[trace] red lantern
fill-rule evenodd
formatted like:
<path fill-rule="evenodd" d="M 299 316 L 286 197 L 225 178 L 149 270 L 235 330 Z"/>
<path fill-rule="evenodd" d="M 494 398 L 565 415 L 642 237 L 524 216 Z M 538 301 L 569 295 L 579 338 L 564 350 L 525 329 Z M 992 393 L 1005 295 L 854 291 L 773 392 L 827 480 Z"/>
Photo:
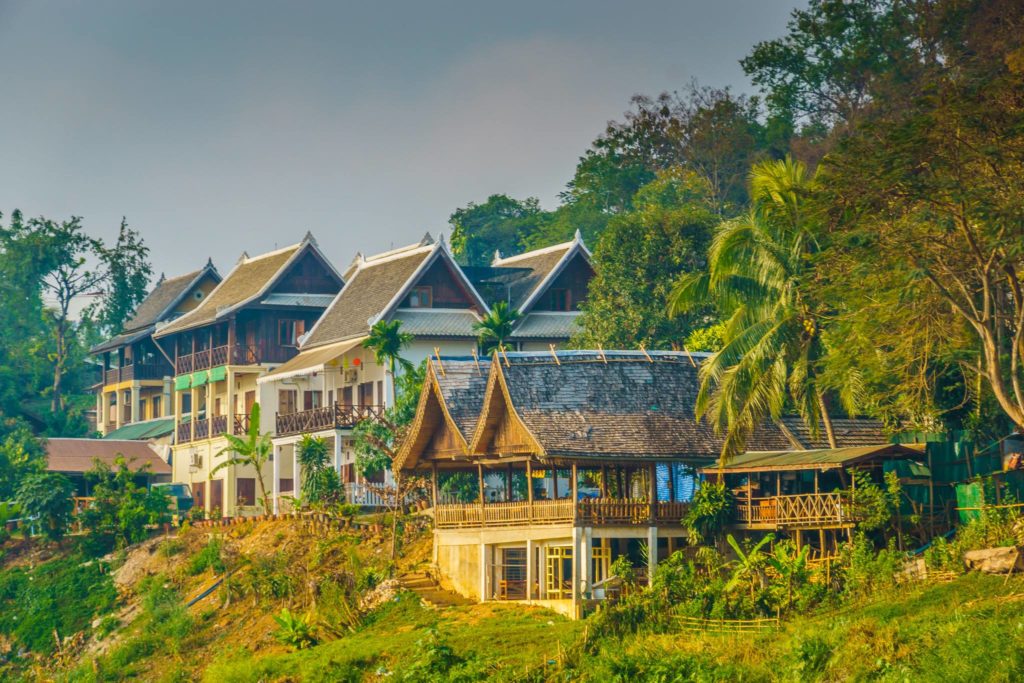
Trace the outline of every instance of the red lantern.
<path fill-rule="evenodd" d="M 357 357 L 353 359 L 352 364 L 353 366 L 357 367 L 361 365 L 361 359 Z"/>

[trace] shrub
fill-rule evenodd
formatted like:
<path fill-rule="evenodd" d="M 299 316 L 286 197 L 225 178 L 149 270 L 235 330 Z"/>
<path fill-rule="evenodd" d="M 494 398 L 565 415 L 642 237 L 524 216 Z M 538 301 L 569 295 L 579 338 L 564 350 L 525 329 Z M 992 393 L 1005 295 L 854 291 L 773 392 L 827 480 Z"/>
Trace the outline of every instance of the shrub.
<path fill-rule="evenodd" d="M 254 601 L 263 602 L 288 598 L 294 594 L 298 582 L 291 573 L 291 567 L 287 556 L 283 551 L 269 557 L 253 557 L 250 561 L 249 569 L 239 577 L 239 584 L 242 594 L 254 597 Z"/>
<path fill-rule="evenodd" d="M 149 527 L 170 522 L 170 502 L 166 492 L 159 488 L 151 489 L 136 484 L 135 479 L 143 470 L 132 470 L 124 458 L 118 457 L 113 468 L 97 460 L 96 466 L 85 475 L 93 484 L 94 502 L 80 514 L 82 525 L 86 532 L 84 547 L 90 554 L 101 555 L 115 548 L 121 548 L 146 540 Z"/>
<path fill-rule="evenodd" d="M 713 540 L 717 538 L 730 520 L 734 505 L 734 499 L 731 492 L 727 488 L 723 482 L 717 483 L 705 483 L 696 490 L 683 522 L 689 533 L 691 543 L 700 543 L 707 540 Z"/>
<path fill-rule="evenodd" d="M 273 617 L 279 628 L 274 632 L 274 636 L 282 643 L 299 650 L 316 645 L 315 630 L 308 618 L 295 615 L 287 608 L 283 608 L 279 614 Z"/>
<path fill-rule="evenodd" d="M 22 481 L 17 494 L 17 501 L 24 517 L 37 520 L 42 533 L 48 540 L 58 540 L 63 537 L 71 518 L 73 508 L 72 495 L 75 488 L 67 477 L 58 473 L 42 472 L 30 474 Z"/>
<path fill-rule="evenodd" d="M 218 536 L 213 536 L 201 550 L 196 555 L 192 557 L 187 568 L 189 575 L 197 575 L 210 568 L 215 573 L 224 573 L 226 566 L 223 557 L 223 544 L 222 539 Z"/>

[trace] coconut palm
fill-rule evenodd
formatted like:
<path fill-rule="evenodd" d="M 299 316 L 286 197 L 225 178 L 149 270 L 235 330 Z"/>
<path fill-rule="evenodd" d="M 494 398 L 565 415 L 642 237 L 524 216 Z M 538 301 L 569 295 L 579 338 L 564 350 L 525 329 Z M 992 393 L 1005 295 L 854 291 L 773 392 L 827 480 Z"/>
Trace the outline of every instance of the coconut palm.
<path fill-rule="evenodd" d="M 395 374 L 396 365 L 401 365 L 404 371 L 413 367 L 411 363 L 401 357 L 401 352 L 413 339 L 413 335 L 401 331 L 401 320 L 396 320 L 389 322 L 381 320 L 373 325 L 367 338 L 362 343 L 363 347 L 373 350 L 377 364 L 385 367 L 390 380 L 392 398 L 391 405 L 396 404 Z"/>
<path fill-rule="evenodd" d="M 800 288 L 810 271 L 809 258 L 817 249 L 805 200 L 817 183 L 802 164 L 788 158 L 784 160 L 756 163 L 751 172 L 753 208 L 747 215 L 721 224 L 710 248 L 708 273 L 682 276 L 671 295 L 669 314 L 674 315 L 716 302 L 722 312 L 731 313 L 723 329 L 723 347 L 702 365 L 696 411 L 699 417 L 708 416 L 715 430 L 726 435 L 722 453 L 724 460 L 744 450 L 749 434 L 770 418 L 778 422 L 784 410 L 792 404 L 816 436 L 823 422 L 830 446 L 836 447 L 823 389 L 818 380 L 820 362 L 826 352 L 821 329 L 821 313 Z"/>
<path fill-rule="evenodd" d="M 255 469 L 257 481 L 260 491 L 261 500 L 265 514 L 269 513 L 271 509 L 263 475 L 263 469 L 265 464 L 270 461 L 273 449 L 270 433 L 260 433 L 260 408 L 258 403 L 254 403 L 249 416 L 248 432 L 244 438 L 231 434 L 223 434 L 228 445 L 216 454 L 218 455 L 229 454 L 229 458 L 223 461 L 211 470 L 211 476 L 220 470 L 232 466 L 249 466 Z"/>
<path fill-rule="evenodd" d="M 479 322 L 475 323 L 473 328 L 477 335 L 482 351 L 489 354 L 494 349 L 504 344 L 505 340 L 511 335 L 516 321 L 520 318 L 520 311 L 510 308 L 506 302 L 499 300 Z"/>

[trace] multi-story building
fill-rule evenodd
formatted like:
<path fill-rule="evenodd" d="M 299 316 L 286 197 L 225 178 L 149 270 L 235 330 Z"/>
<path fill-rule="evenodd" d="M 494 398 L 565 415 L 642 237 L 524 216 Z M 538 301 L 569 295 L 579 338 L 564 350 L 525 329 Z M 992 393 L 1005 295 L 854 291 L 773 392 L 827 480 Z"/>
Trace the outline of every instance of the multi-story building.
<path fill-rule="evenodd" d="M 257 378 L 297 355 L 299 338 L 308 332 L 342 287 L 342 277 L 323 254 L 310 234 L 301 243 L 254 257 L 244 254 L 227 276 L 194 309 L 167 324 L 158 326 L 153 336 L 157 344 L 173 362 L 173 410 L 175 417 L 175 443 L 172 449 L 173 481 L 190 484 L 197 507 L 233 516 L 240 505 L 256 505 L 258 473 L 250 466 L 233 466 L 214 471 L 227 458 L 225 434 L 245 435 L 252 407 L 257 401 Z M 260 428 L 263 432 L 273 429 L 273 408 L 265 413 Z M 269 464 L 262 476 L 269 481 Z"/>
<path fill-rule="evenodd" d="M 173 278 L 162 278 L 138 308 L 133 316 L 116 336 L 92 348 L 90 352 L 100 360 L 102 377 L 97 393 L 97 431 L 106 435 L 127 425 L 172 416 L 172 378 L 175 372 L 171 361 L 151 339 L 157 325 L 171 321 L 198 307 L 222 279 L 210 261 L 202 269 Z"/>

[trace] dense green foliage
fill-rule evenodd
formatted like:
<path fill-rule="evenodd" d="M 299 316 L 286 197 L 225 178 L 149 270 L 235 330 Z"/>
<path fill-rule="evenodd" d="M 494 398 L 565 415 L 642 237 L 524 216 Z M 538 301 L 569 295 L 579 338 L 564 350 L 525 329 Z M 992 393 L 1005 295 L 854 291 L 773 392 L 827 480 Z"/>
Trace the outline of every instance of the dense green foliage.
<path fill-rule="evenodd" d="M 13 639 L 18 646 L 36 652 L 47 653 L 56 648 L 55 632 L 60 639 L 88 629 L 94 617 L 113 609 L 117 595 L 106 565 L 96 560 L 87 561 L 82 555 L 73 554 L 64 558 L 44 563 L 33 569 L 17 568 L 0 572 L 0 633 Z"/>
<path fill-rule="evenodd" d="M 71 518 L 73 507 L 72 495 L 73 487 L 69 479 L 61 473 L 37 472 L 28 475 L 22 480 L 17 492 L 17 502 L 24 516 L 48 540 L 59 540 L 64 536 Z"/>
<path fill-rule="evenodd" d="M 148 488 L 141 480 L 147 477 L 148 468 L 136 470 L 120 456 L 112 467 L 99 461 L 86 476 L 92 485 L 93 502 L 79 513 L 79 520 L 84 531 L 83 547 L 92 555 L 102 555 L 115 548 L 123 548 L 147 539 L 151 528 L 170 522 L 170 500 L 162 488 Z"/>
<path fill-rule="evenodd" d="M 333 505 L 339 502 L 342 492 L 342 486 L 337 472 L 330 462 L 331 454 L 328 442 L 321 437 L 314 437 L 307 434 L 295 445 L 302 478 L 301 489 L 302 502 L 314 505 Z"/>

